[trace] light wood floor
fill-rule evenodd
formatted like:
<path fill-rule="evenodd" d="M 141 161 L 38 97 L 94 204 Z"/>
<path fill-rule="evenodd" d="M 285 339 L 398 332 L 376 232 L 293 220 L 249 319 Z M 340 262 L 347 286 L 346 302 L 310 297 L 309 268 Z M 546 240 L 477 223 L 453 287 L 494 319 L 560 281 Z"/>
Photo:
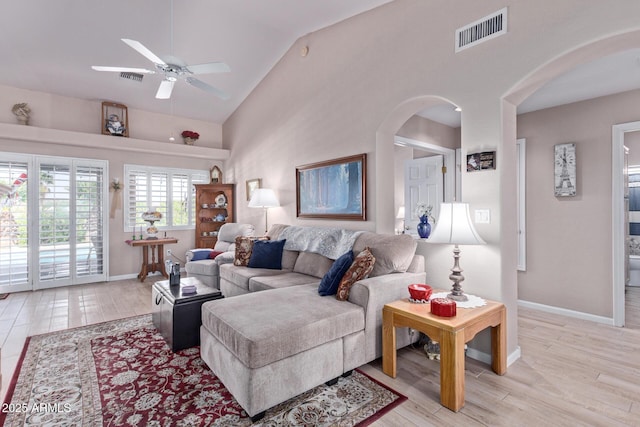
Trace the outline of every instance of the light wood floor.
<path fill-rule="evenodd" d="M 523 356 L 509 367 L 507 374 L 501 377 L 492 373 L 489 366 L 468 358 L 466 362 L 466 406 L 456 414 L 439 405 L 439 364 L 428 360 L 422 351 L 409 348 L 401 350 L 398 361 L 398 378 L 392 379 L 383 374 L 379 360 L 362 367 L 363 371 L 407 396 L 408 400 L 374 423 L 373 426 L 581 426 L 640 426 L 640 288 L 628 288 L 626 328 L 618 328 L 529 309 L 519 309 L 519 343 Z M 151 310 L 151 285 L 160 276 L 151 276 L 143 283 L 133 280 L 79 286 L 13 294 L 0 302 L 0 342 L 2 346 L 2 400 L 27 336 L 147 313 Z"/>

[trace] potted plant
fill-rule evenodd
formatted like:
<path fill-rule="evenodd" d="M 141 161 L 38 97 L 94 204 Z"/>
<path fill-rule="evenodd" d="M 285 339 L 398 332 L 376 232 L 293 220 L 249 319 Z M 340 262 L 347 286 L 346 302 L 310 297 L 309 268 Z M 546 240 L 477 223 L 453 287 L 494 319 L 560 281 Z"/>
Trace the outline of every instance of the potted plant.
<path fill-rule="evenodd" d="M 186 130 L 181 133 L 182 138 L 183 136 L 184 144 L 189 145 L 193 145 L 195 141 L 200 137 L 199 133 L 193 131 L 187 130 Z"/>

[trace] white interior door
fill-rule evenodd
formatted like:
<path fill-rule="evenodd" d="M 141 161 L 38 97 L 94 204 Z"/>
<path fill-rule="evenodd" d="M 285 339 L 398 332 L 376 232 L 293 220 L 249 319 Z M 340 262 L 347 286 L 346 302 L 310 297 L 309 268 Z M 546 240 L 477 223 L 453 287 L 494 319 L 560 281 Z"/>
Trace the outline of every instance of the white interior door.
<path fill-rule="evenodd" d="M 434 156 L 405 161 L 404 168 L 405 208 L 405 223 L 408 228 L 407 234 L 417 235 L 417 226 L 419 219 L 416 213 L 416 208 L 418 203 L 423 203 L 433 206 L 432 216 L 438 219 L 440 204 L 444 201 L 443 197 L 444 191 L 444 179 L 442 171 L 443 163 L 443 155 L 436 155 Z"/>

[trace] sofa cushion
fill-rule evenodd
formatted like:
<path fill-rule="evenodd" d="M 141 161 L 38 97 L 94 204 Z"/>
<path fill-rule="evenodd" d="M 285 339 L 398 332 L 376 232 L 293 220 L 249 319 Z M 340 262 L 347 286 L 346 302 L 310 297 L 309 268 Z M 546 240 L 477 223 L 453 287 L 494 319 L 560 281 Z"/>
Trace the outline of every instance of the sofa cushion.
<path fill-rule="evenodd" d="M 299 253 L 298 251 L 293 251 L 284 249 L 283 251 L 282 262 L 282 269 L 287 270 L 293 270 Z"/>
<path fill-rule="evenodd" d="M 252 292 L 289 287 L 293 286 L 302 285 L 313 284 L 317 285 L 319 279 L 304 274 L 292 272 L 286 272 L 282 274 L 267 276 L 256 276 L 249 279 L 249 291 Z"/>
<path fill-rule="evenodd" d="M 333 295 L 337 293 L 338 286 L 344 275 L 350 267 L 353 262 L 354 257 L 353 255 L 353 251 L 348 251 L 348 252 L 339 257 L 333 264 L 329 270 L 324 276 L 321 281 L 318 290 L 319 295 L 324 296 Z"/>
<path fill-rule="evenodd" d="M 215 259 L 203 259 L 196 262 L 188 262 L 185 267 L 186 272 L 189 274 L 196 274 L 208 276 L 218 276 L 219 268 L 218 264 Z"/>
<path fill-rule="evenodd" d="M 321 278 L 329 271 L 334 261 L 322 255 L 310 252 L 300 252 L 294 266 L 293 271 L 304 274 L 316 277 Z"/>
<path fill-rule="evenodd" d="M 250 268 L 242 266 L 237 266 L 233 264 L 222 264 L 220 267 L 220 278 L 230 282 L 236 286 L 248 292 L 249 290 L 249 280 L 254 277 L 279 275 L 288 271 L 283 270 L 279 270 L 259 268 Z"/>
<path fill-rule="evenodd" d="M 359 331 L 364 329 L 364 309 L 358 305 L 320 297 L 317 293 L 317 285 L 304 285 L 281 289 L 276 289 L 266 292 L 256 292 L 208 302 L 202 305 L 202 316 L 203 326 L 246 366 L 253 369 L 259 368 L 288 357 Z"/>
<path fill-rule="evenodd" d="M 268 231 L 266 235 L 269 239 L 274 240 L 278 240 L 281 232 L 285 229 L 289 227 L 289 225 L 281 224 L 274 224 Z"/>
<path fill-rule="evenodd" d="M 208 258 L 210 259 L 214 259 L 221 254 L 225 252 L 221 251 L 217 251 L 213 250 L 209 253 Z"/>
<path fill-rule="evenodd" d="M 367 247 L 355 257 L 353 262 L 341 280 L 337 290 L 336 299 L 343 301 L 347 301 L 351 286 L 358 281 L 364 279 L 369 275 L 373 268 L 376 260 L 372 254 L 368 247 Z"/>
<path fill-rule="evenodd" d="M 268 241 L 270 240 L 258 240 L 253 243 L 253 245 L 250 258 L 248 263 L 248 267 L 253 268 L 261 268 L 276 269 L 280 270 L 282 267 L 282 258 L 284 245 L 287 240 Z"/>
<path fill-rule="evenodd" d="M 416 251 L 417 243 L 415 239 L 408 234 L 398 235 L 383 235 L 370 232 L 363 232 L 356 240 L 354 244 L 353 251 L 358 253 L 368 246 L 376 261 L 370 276 L 374 277 L 391 273 L 402 272 L 406 272 L 412 261 Z"/>

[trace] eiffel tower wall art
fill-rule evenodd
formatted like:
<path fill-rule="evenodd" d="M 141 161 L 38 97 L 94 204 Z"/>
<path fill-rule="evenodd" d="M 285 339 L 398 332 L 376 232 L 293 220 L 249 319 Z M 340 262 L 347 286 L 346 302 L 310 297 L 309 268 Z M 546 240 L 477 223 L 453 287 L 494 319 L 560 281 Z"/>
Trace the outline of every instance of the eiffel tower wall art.
<path fill-rule="evenodd" d="M 566 143 L 564 144 L 558 144 L 554 146 L 554 156 L 555 160 L 554 171 L 555 180 L 554 181 L 556 197 L 575 196 L 576 194 L 576 154 L 575 143 Z"/>

